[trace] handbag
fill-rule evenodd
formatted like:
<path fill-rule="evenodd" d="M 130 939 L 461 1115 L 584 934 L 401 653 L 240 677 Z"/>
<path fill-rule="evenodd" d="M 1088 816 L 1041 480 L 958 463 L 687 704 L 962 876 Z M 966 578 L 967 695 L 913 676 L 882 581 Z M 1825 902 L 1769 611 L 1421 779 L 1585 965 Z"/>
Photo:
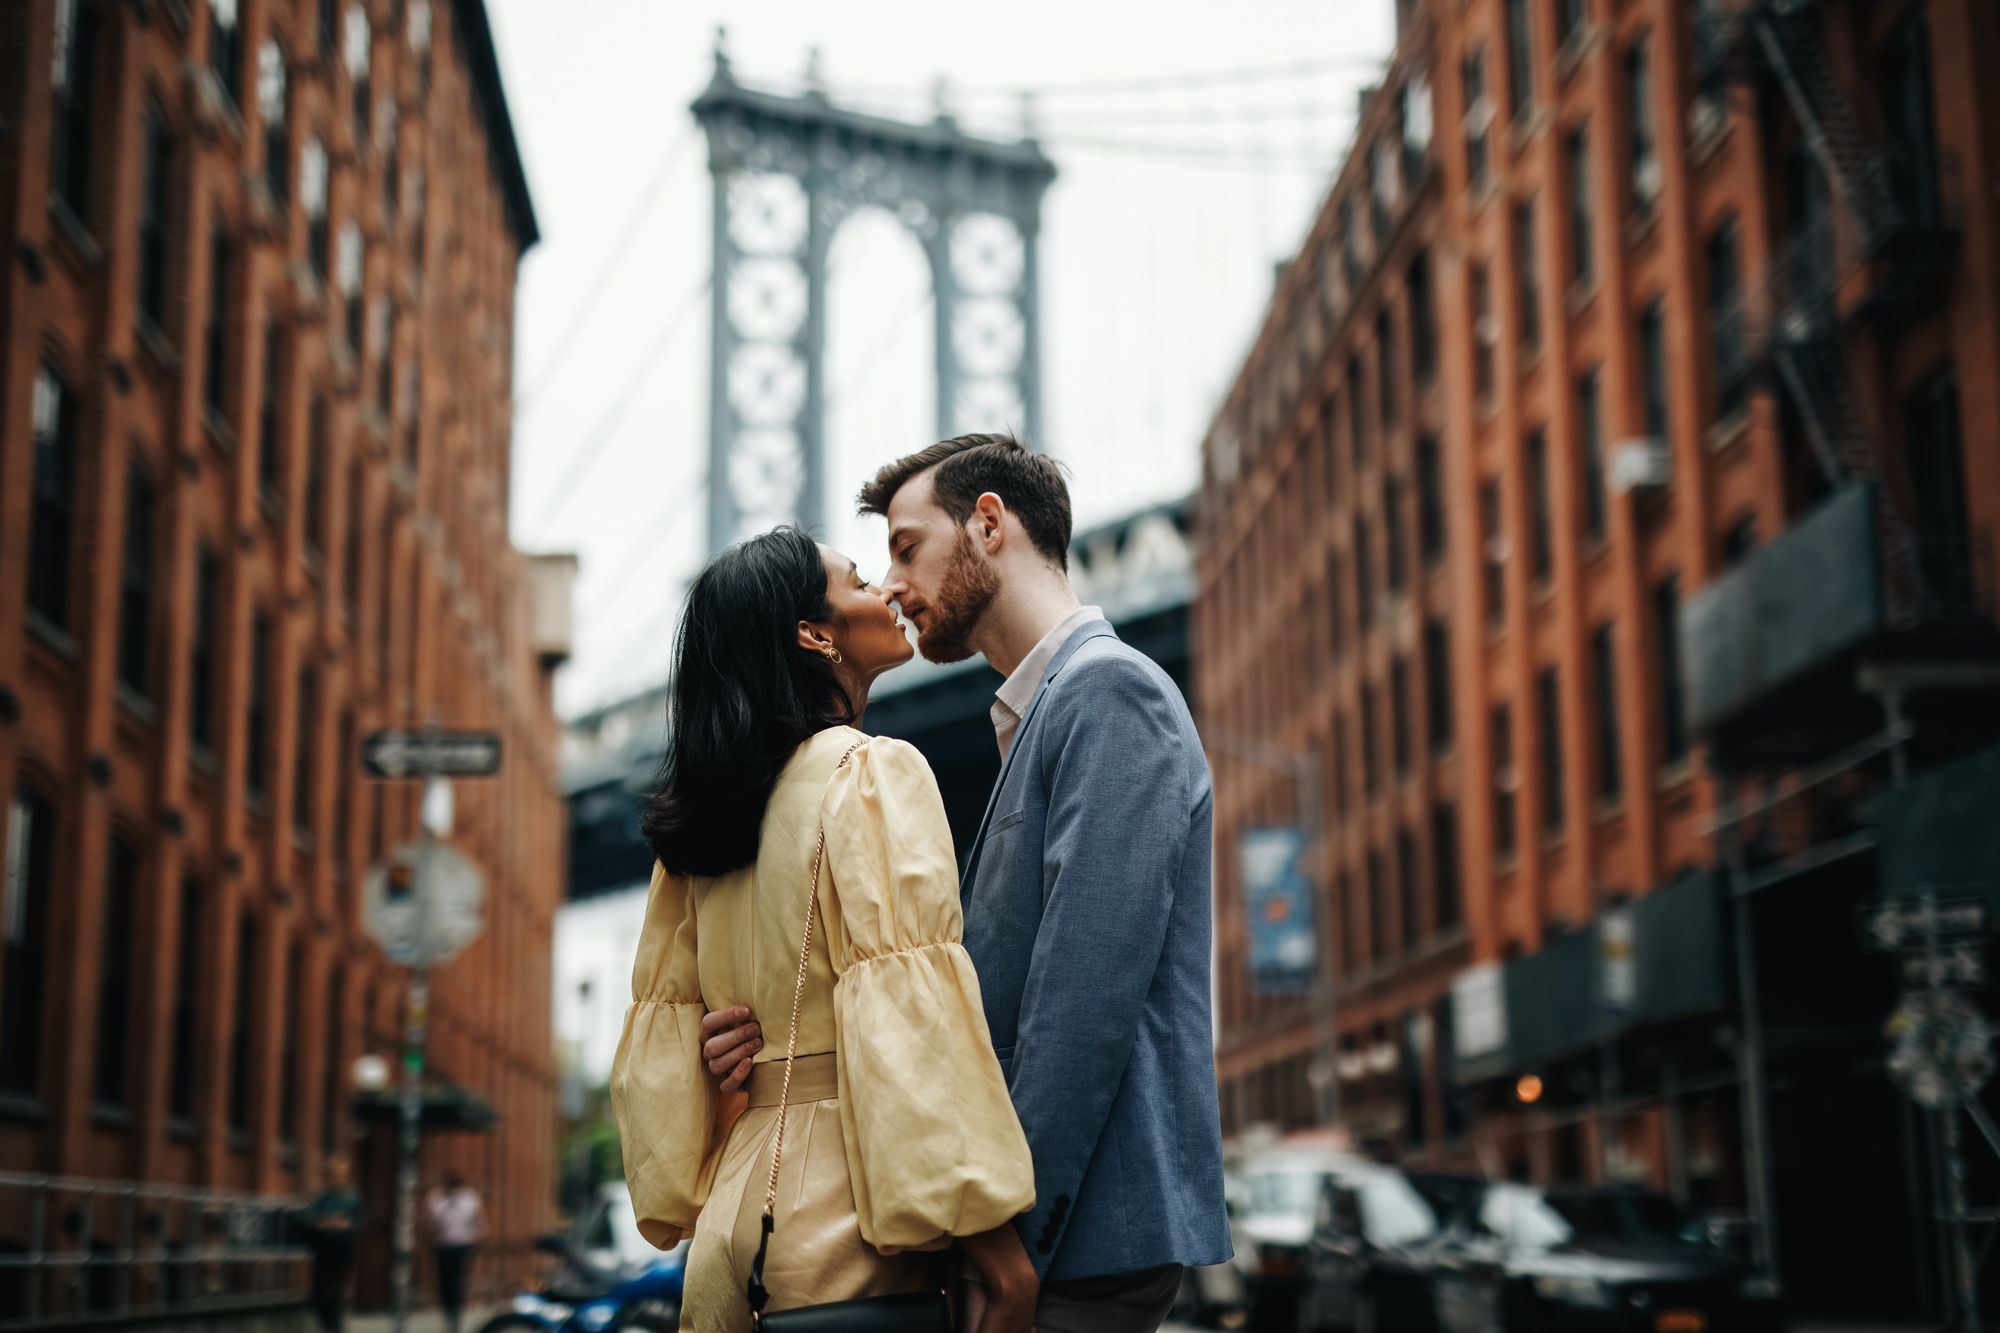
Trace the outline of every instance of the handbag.
<path fill-rule="evenodd" d="M 759 1246 L 750 1270 L 746 1293 L 756 1329 L 763 1333 L 952 1333 L 951 1310 L 944 1290 L 865 1298 L 764 1313 L 769 1295 L 762 1276 L 774 1225 L 774 1214 L 802 1003 L 827 834 L 822 822 L 815 854 L 796 983 L 774 1146 L 762 1216 Z M 834 771 L 845 765 L 861 741 L 844 752 Z"/>

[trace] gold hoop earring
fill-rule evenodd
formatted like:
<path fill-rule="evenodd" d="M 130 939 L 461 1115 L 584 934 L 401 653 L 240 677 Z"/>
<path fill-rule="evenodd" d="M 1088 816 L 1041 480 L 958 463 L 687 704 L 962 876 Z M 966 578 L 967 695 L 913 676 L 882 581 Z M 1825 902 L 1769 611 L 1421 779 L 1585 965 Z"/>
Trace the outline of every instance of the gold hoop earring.
<path fill-rule="evenodd" d="M 839 650 L 830 644 L 823 650 L 823 654 L 830 663 L 838 665 L 844 661 L 843 657 Z"/>

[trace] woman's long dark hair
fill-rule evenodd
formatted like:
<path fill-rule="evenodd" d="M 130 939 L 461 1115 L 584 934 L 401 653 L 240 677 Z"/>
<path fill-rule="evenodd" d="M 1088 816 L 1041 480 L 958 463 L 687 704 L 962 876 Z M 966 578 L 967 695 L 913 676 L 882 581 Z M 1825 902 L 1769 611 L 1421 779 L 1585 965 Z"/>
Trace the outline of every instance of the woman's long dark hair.
<path fill-rule="evenodd" d="M 712 560 L 689 589 L 674 648 L 669 700 L 669 741 L 662 769 L 642 808 L 639 828 L 658 860 L 671 874 L 714 877 L 747 865 L 756 858 L 761 821 L 778 776 L 801 742 L 822 729 L 855 721 L 850 703 L 828 660 L 799 648 L 798 622 L 834 619 L 823 558 L 814 539 L 796 527 L 782 526 L 727 549 Z"/>

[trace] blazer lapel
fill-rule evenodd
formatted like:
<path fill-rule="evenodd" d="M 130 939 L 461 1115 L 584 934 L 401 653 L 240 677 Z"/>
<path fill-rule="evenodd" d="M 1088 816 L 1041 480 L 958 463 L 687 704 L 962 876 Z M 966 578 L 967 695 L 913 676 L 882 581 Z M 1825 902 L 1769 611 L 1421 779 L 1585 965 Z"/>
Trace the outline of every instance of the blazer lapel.
<path fill-rule="evenodd" d="M 981 852 L 987 828 L 993 816 L 997 800 L 1015 759 L 1022 751 L 1031 725 L 1047 692 L 1048 685 L 1085 642 L 1098 637 L 1117 637 L 1108 621 L 1093 620 L 1073 632 L 1056 653 L 1038 686 L 1009 746 L 960 877 L 962 903 Z"/>

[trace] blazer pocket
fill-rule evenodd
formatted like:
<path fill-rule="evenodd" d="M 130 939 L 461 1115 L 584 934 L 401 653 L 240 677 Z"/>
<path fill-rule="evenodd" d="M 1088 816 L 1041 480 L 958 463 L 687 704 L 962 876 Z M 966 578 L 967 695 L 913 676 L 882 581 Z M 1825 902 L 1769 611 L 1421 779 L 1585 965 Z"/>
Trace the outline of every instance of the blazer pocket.
<path fill-rule="evenodd" d="M 1003 1071 L 1003 1075 L 1010 1075 L 1016 1047 L 1011 1045 L 1003 1048 L 995 1048 L 994 1054 Z"/>
<path fill-rule="evenodd" d="M 1025 819 L 1027 811 L 1025 806 L 995 817 L 987 836 L 997 835 L 1019 824 Z"/>

